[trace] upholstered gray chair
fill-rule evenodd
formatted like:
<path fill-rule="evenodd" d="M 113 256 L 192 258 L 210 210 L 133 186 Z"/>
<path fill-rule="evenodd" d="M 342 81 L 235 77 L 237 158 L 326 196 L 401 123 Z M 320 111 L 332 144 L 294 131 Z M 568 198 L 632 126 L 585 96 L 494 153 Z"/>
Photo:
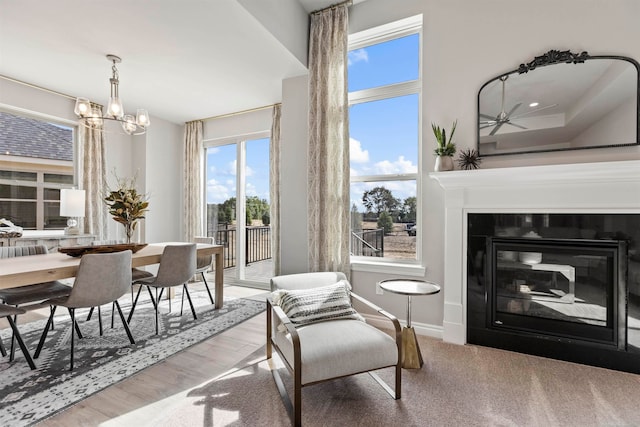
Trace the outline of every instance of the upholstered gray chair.
<path fill-rule="evenodd" d="M 279 302 L 283 307 L 275 304 L 280 296 L 272 294 L 267 300 L 267 343 L 266 352 L 278 390 L 292 419 L 293 424 L 297 426 L 301 424 L 301 388 L 337 378 L 367 372 L 395 399 L 401 399 L 401 360 L 402 338 L 400 324 L 395 317 L 363 298 L 351 292 L 350 297 L 362 303 L 388 319 L 394 330 L 394 337 L 360 320 L 343 318 L 324 320 L 306 324 L 294 324 L 293 318 L 301 313 L 300 306 L 290 312 L 291 320 L 285 312 L 287 306 L 283 301 Z M 288 291 L 289 296 L 295 298 L 296 291 L 305 290 L 312 292 L 346 281 L 345 275 L 338 272 L 292 274 L 271 278 L 271 291 Z M 272 349 L 275 349 L 293 377 L 293 404 L 272 359 Z M 393 389 L 385 383 L 372 371 L 387 367 L 395 367 L 395 388 Z M 350 304 L 348 293 L 345 293 L 346 305 L 351 317 L 360 317 Z M 306 295 L 298 301 L 310 298 L 308 293 L 298 292 Z"/>
<path fill-rule="evenodd" d="M 0 318 L 6 317 L 9 324 L 12 330 L 12 351 L 13 349 L 13 341 L 15 337 L 21 350 L 30 367 L 32 370 L 36 369 L 35 363 L 33 361 L 13 319 L 18 315 L 26 313 L 25 310 L 4 304 L 0 304 Z M 4 358 L 7 354 L 1 339 L 0 341 L 0 352 Z"/>
<path fill-rule="evenodd" d="M 71 291 L 70 287 L 58 281 L 47 282 L 5 289 L 0 289 L 0 301 L 6 304 L 27 309 L 34 307 L 40 308 L 39 303 L 48 299 L 62 297 L 69 295 Z M 16 246 L 0 247 L 0 258 L 10 258 L 26 256 L 39 256 L 47 254 L 49 249 L 44 245 L 31 245 L 27 246 Z M 13 360 L 15 348 L 14 343 L 14 339 L 12 336 L 10 355 L 10 361 Z M 13 315 L 13 322 L 17 324 L 17 313 Z M 53 322 L 51 326 L 53 329 Z"/>
<path fill-rule="evenodd" d="M 129 292 L 131 284 L 131 266 L 132 252 L 129 250 L 115 253 L 86 254 L 82 256 L 71 292 L 67 297 L 53 299 L 45 301 L 53 306 L 52 312 L 41 336 L 34 358 L 38 359 L 44 343 L 57 306 L 62 306 L 68 308 L 71 318 L 72 325 L 71 330 L 71 351 L 70 370 L 73 370 L 74 362 L 74 328 L 81 339 L 82 337 L 75 320 L 75 309 L 80 308 L 87 308 L 96 307 L 106 304 L 114 304 L 117 310 L 131 344 L 136 344 L 117 300 L 123 295 Z"/>
<path fill-rule="evenodd" d="M 195 274 L 201 274 L 202 279 L 204 283 L 210 299 L 211 303 L 214 304 L 214 299 L 212 295 L 206 279 L 205 274 L 210 268 L 213 260 L 213 253 L 208 255 L 197 255 L 196 271 Z M 213 245 L 214 243 L 214 237 L 195 237 L 194 240 L 195 243 L 201 243 Z"/>
<path fill-rule="evenodd" d="M 132 268 L 132 281 L 139 280 L 145 278 L 153 277 L 153 273 L 143 270 L 136 268 Z M 109 240 L 94 240 L 91 244 L 92 246 L 124 244 L 126 240 L 114 239 Z M 99 306 L 98 311 L 100 331 L 101 336 L 103 332 L 102 328 L 101 315 L 101 311 Z M 111 313 L 111 328 L 115 327 L 114 326 L 114 318 L 115 306 L 113 306 Z M 94 311 L 94 308 L 92 307 L 87 316 L 86 321 L 90 321 Z M 131 290 L 131 299 L 133 304 L 134 296 L 134 289 L 132 285 Z"/>
<path fill-rule="evenodd" d="M 164 289 L 177 286 L 183 286 L 183 292 L 186 293 L 192 312 L 193 318 L 198 319 L 187 287 L 187 282 L 194 276 L 196 268 L 196 243 L 187 243 L 178 245 L 167 245 L 164 249 L 160 261 L 157 274 L 153 277 L 134 281 L 134 285 L 141 285 L 137 292 L 130 312 L 127 321 L 130 322 L 139 298 L 142 286 L 147 287 L 153 305 L 155 309 L 156 336 L 159 332 L 159 325 L 158 321 L 159 311 L 159 303 Z M 155 297 L 150 289 L 151 287 L 155 288 Z"/>

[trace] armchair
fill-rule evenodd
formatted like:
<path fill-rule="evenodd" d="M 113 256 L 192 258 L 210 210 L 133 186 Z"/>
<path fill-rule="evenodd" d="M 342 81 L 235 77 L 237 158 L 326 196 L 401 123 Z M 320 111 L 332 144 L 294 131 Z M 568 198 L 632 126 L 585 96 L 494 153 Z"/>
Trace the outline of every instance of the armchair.
<path fill-rule="evenodd" d="M 297 324 L 286 314 L 284 309 L 274 301 L 273 295 L 267 299 L 267 334 L 266 353 L 276 385 L 294 425 L 301 426 L 301 388 L 337 378 L 368 372 L 394 399 L 401 399 L 401 386 L 402 338 L 400 324 L 395 317 L 363 298 L 351 292 L 350 297 L 366 305 L 385 317 L 390 321 L 394 329 L 394 337 L 360 320 L 343 318 L 324 320 L 307 324 Z M 341 272 L 324 272 L 322 273 L 307 273 L 278 276 L 271 279 L 271 291 L 282 290 L 292 293 L 301 290 L 325 289 L 342 281 L 346 283 L 346 277 Z M 290 399 L 283 381 L 273 363 L 272 354 L 274 349 L 293 377 L 293 399 Z M 395 367 L 395 385 L 393 389 L 372 371 L 388 367 Z"/>

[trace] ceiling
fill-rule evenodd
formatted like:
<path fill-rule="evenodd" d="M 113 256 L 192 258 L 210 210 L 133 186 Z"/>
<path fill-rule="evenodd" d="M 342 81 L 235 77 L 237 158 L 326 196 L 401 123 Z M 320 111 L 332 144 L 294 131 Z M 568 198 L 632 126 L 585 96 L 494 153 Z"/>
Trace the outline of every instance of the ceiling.
<path fill-rule="evenodd" d="M 281 101 L 281 80 L 306 73 L 306 67 L 236 0 L 155 0 L 151 2 L 136 0 L 113 0 L 109 2 L 78 0 L 8 0 L 0 2 L 0 75 L 15 79 L 75 97 L 82 96 L 106 105 L 109 94 L 110 63 L 106 58 L 107 53 L 122 57 L 122 63 L 118 65 L 120 80 L 120 95 L 126 111 L 135 113 L 135 108 L 146 108 L 152 116 L 178 123 L 260 107 Z M 278 8 L 302 7 L 308 12 L 336 3 L 328 0 L 279 1 Z"/>

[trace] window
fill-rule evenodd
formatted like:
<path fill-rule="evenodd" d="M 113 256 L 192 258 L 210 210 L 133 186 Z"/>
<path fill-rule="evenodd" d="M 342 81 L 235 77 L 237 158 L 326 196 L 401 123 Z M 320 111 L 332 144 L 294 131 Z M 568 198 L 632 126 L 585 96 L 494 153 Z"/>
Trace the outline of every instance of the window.
<path fill-rule="evenodd" d="M 67 219 L 59 216 L 60 189 L 74 187 L 74 128 L 68 125 L 0 111 L 0 218 L 5 218 L 26 229 L 64 229 Z"/>
<path fill-rule="evenodd" d="M 379 257 L 387 261 L 416 264 L 418 259 L 417 243 L 419 239 L 420 175 L 421 62 L 420 57 L 422 17 L 418 16 L 349 36 L 348 71 L 350 137 L 351 251 L 353 260 L 358 261 Z"/>

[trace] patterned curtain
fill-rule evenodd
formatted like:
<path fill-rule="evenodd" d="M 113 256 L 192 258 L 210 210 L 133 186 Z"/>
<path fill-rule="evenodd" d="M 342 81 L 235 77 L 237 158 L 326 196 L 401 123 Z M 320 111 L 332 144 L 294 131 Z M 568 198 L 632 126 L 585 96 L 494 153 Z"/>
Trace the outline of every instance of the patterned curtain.
<path fill-rule="evenodd" d="M 270 147 L 270 217 L 272 258 L 274 271 L 274 275 L 280 275 L 281 267 L 280 234 L 280 163 L 281 159 L 280 154 L 280 128 L 281 106 L 282 105 L 278 104 L 273 107 Z"/>
<path fill-rule="evenodd" d="M 95 128 L 89 128 L 80 123 L 79 128 L 79 135 L 82 170 L 82 187 L 85 191 L 85 207 L 84 232 L 95 236 L 94 240 L 104 240 L 107 235 L 107 210 L 103 198 L 107 187 L 105 157 L 105 136 L 103 124 Z M 92 103 L 92 109 L 97 115 L 102 116 L 102 106 Z"/>
<path fill-rule="evenodd" d="M 311 14 L 309 63 L 310 83 L 308 169 L 308 198 L 309 265 L 310 271 L 340 271 L 349 276 L 349 235 L 350 231 L 349 210 L 349 172 L 347 60 L 348 14 L 347 4 L 341 4 Z"/>
<path fill-rule="evenodd" d="M 202 173 L 203 151 L 203 121 L 193 121 L 185 124 L 184 143 L 184 220 L 185 228 L 184 241 L 192 242 L 195 236 L 202 236 L 202 184 L 203 178 Z"/>

